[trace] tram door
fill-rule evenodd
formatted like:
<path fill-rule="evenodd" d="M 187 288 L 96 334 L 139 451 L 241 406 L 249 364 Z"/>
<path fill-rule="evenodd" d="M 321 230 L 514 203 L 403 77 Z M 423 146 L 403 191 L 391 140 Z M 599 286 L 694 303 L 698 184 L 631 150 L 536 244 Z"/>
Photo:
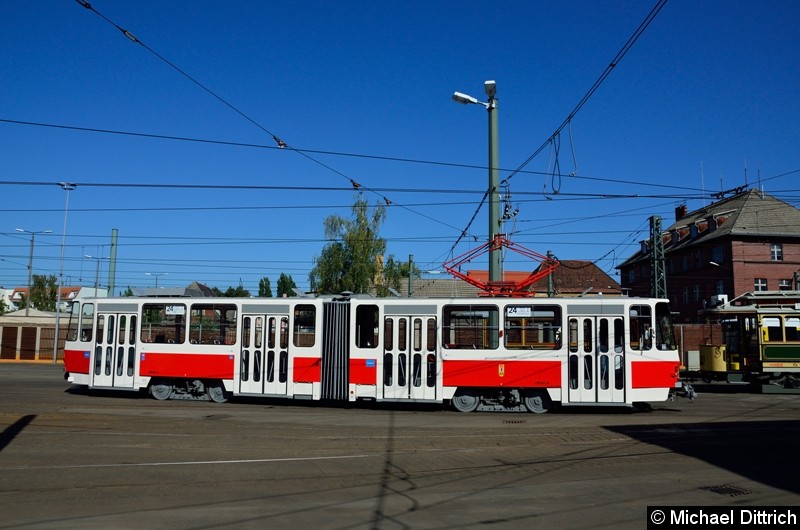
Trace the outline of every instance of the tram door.
<path fill-rule="evenodd" d="M 625 381 L 624 320 L 622 316 L 583 316 L 569 318 L 568 398 L 570 403 L 616 403 L 625 402 Z"/>
<path fill-rule="evenodd" d="M 138 314 L 132 313 L 113 313 L 99 312 L 97 316 L 97 324 L 95 345 L 90 359 L 91 387 L 133 388 L 137 353 L 136 354 Z"/>
<path fill-rule="evenodd" d="M 418 316 L 404 316 L 386 315 L 384 321 L 384 350 L 382 367 L 383 377 L 383 398 L 389 399 L 435 400 L 437 396 L 437 385 L 438 363 L 436 353 L 436 317 L 432 315 Z"/>
<path fill-rule="evenodd" d="M 286 395 L 288 374 L 288 344 L 289 318 L 287 314 L 259 314 L 255 315 L 245 314 L 242 321 L 242 336 L 239 366 L 239 392 L 247 394 Z"/>

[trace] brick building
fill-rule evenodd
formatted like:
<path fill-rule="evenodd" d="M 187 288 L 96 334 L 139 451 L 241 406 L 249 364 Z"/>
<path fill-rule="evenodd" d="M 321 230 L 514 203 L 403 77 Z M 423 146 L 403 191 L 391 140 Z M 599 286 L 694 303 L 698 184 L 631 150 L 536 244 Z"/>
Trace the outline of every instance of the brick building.
<path fill-rule="evenodd" d="M 797 289 L 797 275 L 800 268 L 800 209 L 762 192 L 749 189 L 689 213 L 684 204 L 675 209 L 675 222 L 660 234 L 664 250 L 664 267 L 668 293 L 677 323 L 700 323 L 698 312 L 723 297 L 729 300 L 746 293 L 756 291 L 789 291 Z M 648 296 L 651 290 L 652 264 L 652 243 L 648 240 L 641 242 L 639 251 L 619 266 L 622 287 L 629 290 L 630 296 Z"/>

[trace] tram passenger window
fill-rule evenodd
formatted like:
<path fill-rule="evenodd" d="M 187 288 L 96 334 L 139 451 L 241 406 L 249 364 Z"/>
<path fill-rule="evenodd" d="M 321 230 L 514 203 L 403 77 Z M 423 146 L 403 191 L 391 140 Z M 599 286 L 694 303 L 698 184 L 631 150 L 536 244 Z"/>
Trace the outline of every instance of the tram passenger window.
<path fill-rule="evenodd" d="M 443 347 L 447 348 L 468 349 L 496 349 L 498 345 L 499 327 L 499 311 L 497 306 L 491 305 L 446 305 L 443 310 L 443 331 L 442 335 Z"/>
<path fill-rule="evenodd" d="M 593 350 L 593 344 L 592 321 L 586 318 L 583 322 L 583 348 L 584 352 L 588 353 Z"/>
<path fill-rule="evenodd" d="M 437 373 L 436 366 L 436 359 L 435 354 L 429 353 L 426 359 L 427 373 L 426 377 L 427 387 L 432 388 L 436 386 L 436 377 Z"/>
<path fill-rule="evenodd" d="M 569 382 L 569 388 L 574 390 L 578 388 L 578 355 L 570 355 L 569 358 L 568 372 Z"/>
<path fill-rule="evenodd" d="M 624 361 L 622 355 L 614 355 L 614 375 L 615 389 L 620 390 L 624 388 Z"/>
<path fill-rule="evenodd" d="M 762 328 L 763 338 L 765 342 L 782 342 L 783 338 L 781 321 L 781 317 L 762 317 Z"/>
<path fill-rule="evenodd" d="M 584 364 L 584 389 L 589 390 L 593 388 L 593 358 L 590 356 L 583 356 Z"/>
<path fill-rule="evenodd" d="M 656 306 L 656 347 L 660 350 L 669 350 L 677 348 L 674 330 L 674 326 L 668 303 L 659 302 Z"/>
<path fill-rule="evenodd" d="M 80 325 L 81 333 L 80 340 L 84 342 L 89 342 L 93 340 L 93 332 L 94 304 L 83 304 L 82 308 Z"/>
<path fill-rule="evenodd" d="M 427 351 L 434 351 L 436 346 L 436 318 L 429 318 L 427 321 Z"/>
<path fill-rule="evenodd" d="M 383 359 L 383 381 L 384 385 L 389 386 L 393 385 L 393 380 L 392 376 L 393 372 L 393 354 L 389 353 L 385 353 Z"/>
<path fill-rule="evenodd" d="M 356 309 L 356 346 L 360 348 L 376 348 L 378 345 L 379 331 L 379 310 L 377 305 L 359 305 Z"/>
<path fill-rule="evenodd" d="M 392 350 L 394 346 L 393 325 L 393 319 L 387 317 L 384 321 L 384 346 L 385 350 Z"/>
<path fill-rule="evenodd" d="M 569 320 L 569 335 L 568 339 L 569 349 L 570 352 L 574 353 L 578 351 L 578 321 L 574 317 Z"/>
<path fill-rule="evenodd" d="M 67 330 L 67 334 L 66 341 L 78 341 L 78 330 L 80 326 L 80 304 L 74 303 L 71 307 L 70 316 L 68 325 Z"/>
<path fill-rule="evenodd" d="M 316 322 L 316 307 L 312 305 L 302 304 L 295 306 L 293 314 L 293 345 L 297 347 L 311 347 L 315 345 Z"/>
<path fill-rule="evenodd" d="M 104 335 L 105 320 L 105 316 L 104 315 L 100 315 L 98 316 L 97 327 L 97 332 L 98 342 L 102 342 Z"/>
<path fill-rule="evenodd" d="M 787 316 L 785 319 L 785 339 L 788 343 L 788 341 L 800 341 L 800 318 Z"/>
<path fill-rule="evenodd" d="M 615 318 L 614 321 L 614 335 L 613 339 L 614 343 L 614 350 L 616 353 L 620 353 L 624 351 L 624 322 L 622 318 Z"/>
<path fill-rule="evenodd" d="M 400 318 L 398 321 L 398 343 L 397 347 L 398 351 L 405 351 L 407 348 L 407 318 Z"/>
<path fill-rule="evenodd" d="M 142 342 L 169 343 L 179 344 L 185 342 L 186 308 L 185 304 L 165 303 L 144 304 L 142 309 L 141 338 Z"/>
<path fill-rule="evenodd" d="M 288 317 L 282 317 L 280 325 L 280 340 L 279 345 L 282 350 L 286 350 L 288 347 L 288 332 L 289 330 Z"/>
<path fill-rule="evenodd" d="M 598 345 L 600 352 L 605 353 L 609 352 L 609 328 L 608 319 L 604 318 L 599 320 L 598 341 Z"/>
<path fill-rule="evenodd" d="M 561 307 L 557 305 L 511 305 L 506 307 L 504 340 L 507 348 L 512 349 L 556 349 L 560 347 L 562 319 L 561 321 Z"/>
<path fill-rule="evenodd" d="M 236 340 L 237 316 L 237 307 L 232 304 L 192 304 L 189 319 L 189 334 L 190 342 L 194 344 L 234 344 Z"/>
<path fill-rule="evenodd" d="M 607 390 L 609 387 L 609 355 L 602 355 L 600 358 L 600 388 L 603 390 Z"/>
<path fill-rule="evenodd" d="M 648 350 L 652 348 L 652 314 L 651 307 L 646 305 L 635 305 L 630 308 L 629 316 L 630 318 L 630 342 L 632 350 Z"/>
<path fill-rule="evenodd" d="M 413 350 L 419 352 L 422 348 L 422 320 L 419 318 L 415 318 L 413 321 Z"/>

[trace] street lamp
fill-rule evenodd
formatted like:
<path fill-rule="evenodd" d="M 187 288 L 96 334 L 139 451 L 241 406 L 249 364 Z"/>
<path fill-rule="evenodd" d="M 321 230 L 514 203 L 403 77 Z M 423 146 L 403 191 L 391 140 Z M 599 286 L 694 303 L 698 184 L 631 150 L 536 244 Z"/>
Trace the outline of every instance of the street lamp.
<path fill-rule="evenodd" d="M 158 277 L 163 275 L 167 275 L 169 273 L 164 272 L 160 273 L 151 273 L 147 272 L 146 275 L 155 277 L 155 287 L 157 290 L 158 286 Z"/>
<path fill-rule="evenodd" d="M 99 274 L 100 270 L 100 262 L 104 259 L 108 259 L 108 257 L 97 257 L 89 255 L 84 255 L 85 258 L 92 259 L 96 260 L 97 265 L 96 266 L 96 276 L 94 288 L 95 292 L 95 297 L 99 296 L 98 295 Z"/>
<path fill-rule="evenodd" d="M 36 231 L 30 231 L 20 228 L 16 228 L 16 231 L 31 234 L 30 251 L 28 269 L 28 283 L 26 301 L 26 313 L 25 311 L 26 318 L 29 314 L 29 310 L 31 302 L 31 293 L 32 269 L 34 246 L 35 236 L 38 234 L 43 234 L 52 233 L 52 230 Z"/>
<path fill-rule="evenodd" d="M 73 190 L 78 186 L 74 183 L 58 182 L 59 186 L 66 192 L 66 201 L 64 215 L 64 227 L 62 237 L 60 256 L 60 261 L 59 278 L 57 292 L 56 314 L 55 325 L 55 334 L 53 356 L 53 364 L 57 364 L 58 348 L 60 330 L 61 296 L 61 292 L 63 284 L 64 256 L 64 251 L 67 226 L 67 219 L 69 204 L 69 192 Z"/>
<path fill-rule="evenodd" d="M 482 102 L 471 96 L 456 91 L 452 97 L 453 101 L 462 104 L 479 104 L 485 107 L 488 113 L 489 183 L 489 241 L 493 242 L 499 231 L 499 155 L 498 118 L 496 92 L 496 82 L 488 79 L 484 84 L 485 93 L 488 98 L 488 102 Z M 500 281 L 502 277 L 501 260 L 502 256 L 500 248 L 490 245 L 489 256 L 489 282 Z"/>

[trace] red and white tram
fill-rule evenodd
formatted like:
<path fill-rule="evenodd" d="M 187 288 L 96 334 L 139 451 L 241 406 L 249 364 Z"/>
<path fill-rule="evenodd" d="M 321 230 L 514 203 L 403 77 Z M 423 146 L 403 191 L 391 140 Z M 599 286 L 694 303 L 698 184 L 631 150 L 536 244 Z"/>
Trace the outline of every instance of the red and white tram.
<path fill-rule="evenodd" d="M 679 362 L 667 300 L 638 298 L 557 298 L 379 299 L 343 296 L 323 298 L 98 298 L 78 300 L 73 305 L 64 357 L 65 377 L 70 383 L 96 389 L 147 390 L 157 399 L 180 398 L 224 401 L 231 395 L 351 401 L 362 399 L 405 402 L 450 403 L 459 411 L 524 408 L 540 414 L 557 405 L 633 405 L 640 402 L 665 401 L 678 380 Z"/>

